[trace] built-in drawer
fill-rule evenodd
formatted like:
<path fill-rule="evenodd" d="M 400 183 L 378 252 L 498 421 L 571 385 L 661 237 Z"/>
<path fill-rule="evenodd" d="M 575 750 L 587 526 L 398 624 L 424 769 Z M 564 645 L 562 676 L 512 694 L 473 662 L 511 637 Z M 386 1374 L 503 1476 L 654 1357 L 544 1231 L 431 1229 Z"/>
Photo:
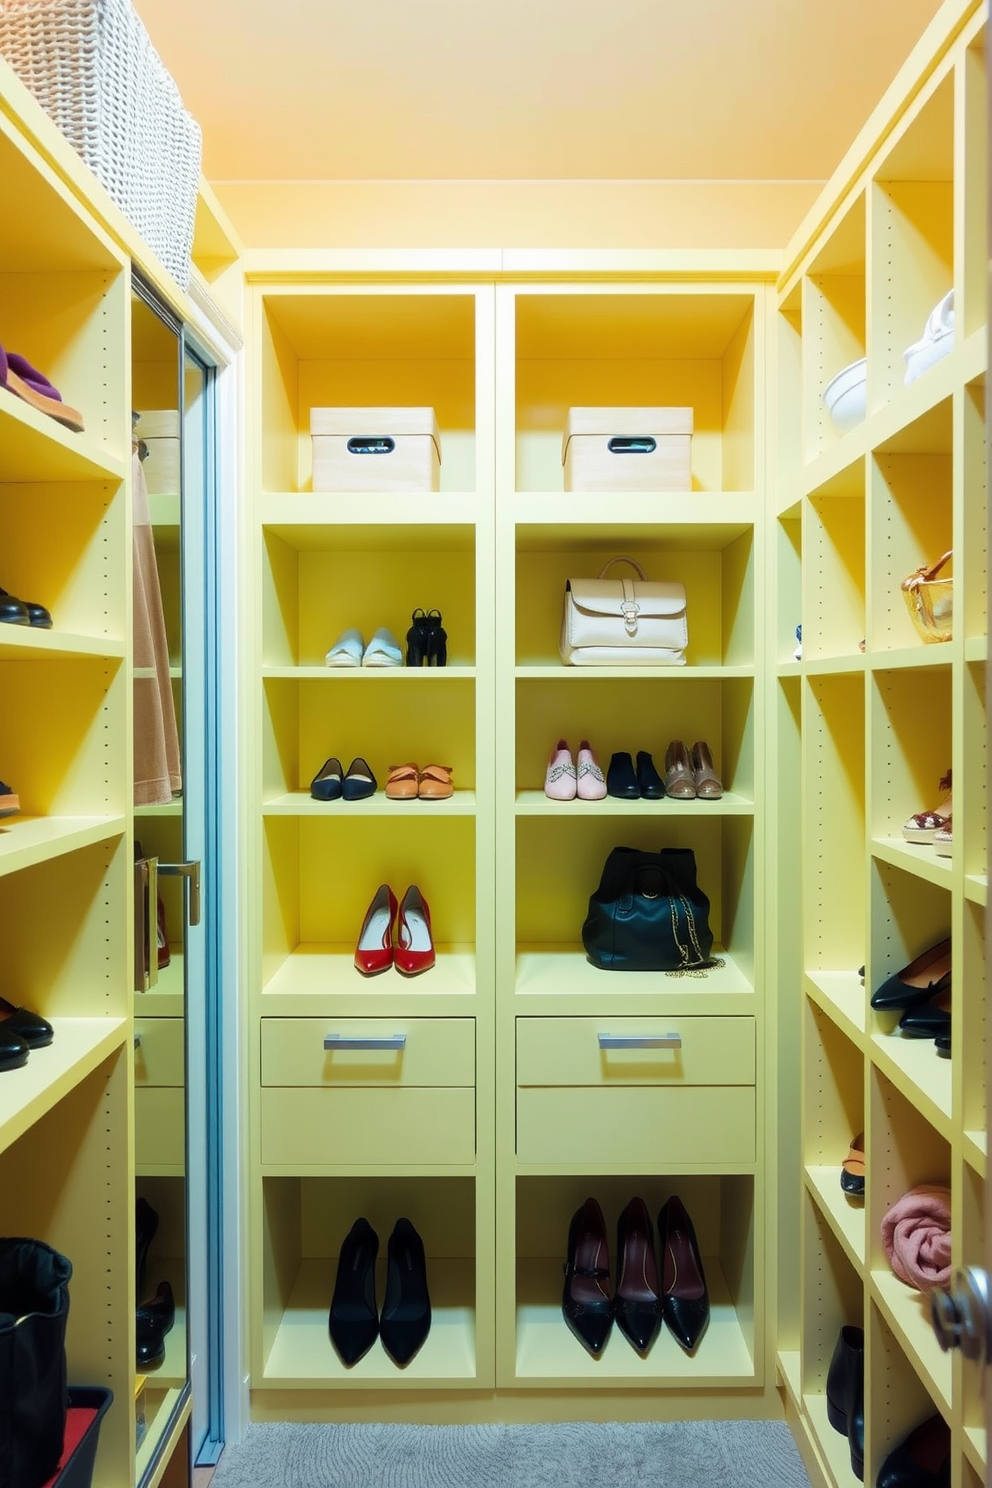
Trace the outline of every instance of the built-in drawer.
<path fill-rule="evenodd" d="M 151 1086 L 135 1089 L 135 1169 L 140 1175 L 157 1174 L 181 1175 L 185 1168 L 185 1126 L 186 1112 L 185 1091 L 180 1087 Z"/>
<path fill-rule="evenodd" d="M 261 1156 L 263 1164 L 275 1166 L 347 1165 L 468 1164 L 475 1159 L 475 1019 L 265 1019 L 261 1031 Z"/>
<path fill-rule="evenodd" d="M 135 1039 L 134 1058 L 135 1083 L 137 1087 L 182 1087 L 185 1082 L 185 1020 L 177 1017 L 137 1018 L 134 1024 Z"/>
<path fill-rule="evenodd" d="M 540 1164 L 652 1164 L 660 1169 L 671 1164 L 741 1164 L 755 1161 L 755 1020 L 748 1017 L 637 1018 L 523 1018 L 517 1020 L 517 1155 L 521 1162 Z"/>
<path fill-rule="evenodd" d="M 352 1086 L 424 1087 L 473 1086 L 475 1081 L 475 1020 L 471 1018 L 445 1019 L 364 1019 L 264 1018 L 261 1027 L 261 1082 L 262 1086 L 325 1087 Z"/>

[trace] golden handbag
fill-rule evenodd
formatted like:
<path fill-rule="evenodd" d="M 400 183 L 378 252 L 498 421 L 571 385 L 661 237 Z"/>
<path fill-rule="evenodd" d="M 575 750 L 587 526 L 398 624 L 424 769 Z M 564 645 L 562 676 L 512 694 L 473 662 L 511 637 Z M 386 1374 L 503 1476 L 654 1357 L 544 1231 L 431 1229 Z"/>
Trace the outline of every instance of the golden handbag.
<path fill-rule="evenodd" d="M 953 580 L 951 576 L 937 577 L 952 557 L 952 551 L 948 551 L 932 567 L 922 567 L 901 581 L 901 587 L 913 625 L 925 643 L 948 642 L 952 637 L 953 601 Z"/>

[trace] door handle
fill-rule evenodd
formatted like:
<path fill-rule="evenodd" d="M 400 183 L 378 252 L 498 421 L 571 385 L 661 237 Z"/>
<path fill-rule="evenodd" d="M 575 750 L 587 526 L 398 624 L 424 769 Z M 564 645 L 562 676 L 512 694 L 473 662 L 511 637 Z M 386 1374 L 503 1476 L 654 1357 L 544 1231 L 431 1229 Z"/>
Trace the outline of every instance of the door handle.
<path fill-rule="evenodd" d="M 201 921 L 201 865 L 199 860 L 191 860 L 186 862 L 172 864 L 158 863 L 158 875 L 180 877 L 186 879 L 189 889 L 189 926 L 197 926 Z"/>
<path fill-rule="evenodd" d="M 983 1363 L 992 1357 L 992 1312 L 990 1308 L 989 1280 L 985 1271 L 977 1267 L 958 1268 L 952 1277 L 951 1286 L 931 1292 L 931 1324 L 942 1351 L 958 1348 L 966 1359 Z"/>
<path fill-rule="evenodd" d="M 157 905 L 158 895 L 157 882 L 159 866 L 155 858 L 140 858 L 134 862 L 134 988 L 137 993 L 145 993 L 158 983 Z"/>

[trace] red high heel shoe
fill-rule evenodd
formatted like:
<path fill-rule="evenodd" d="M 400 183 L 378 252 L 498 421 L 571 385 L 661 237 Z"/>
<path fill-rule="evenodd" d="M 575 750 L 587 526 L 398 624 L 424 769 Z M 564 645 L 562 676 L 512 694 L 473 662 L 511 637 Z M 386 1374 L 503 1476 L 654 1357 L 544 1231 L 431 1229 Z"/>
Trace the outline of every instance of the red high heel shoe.
<path fill-rule="evenodd" d="M 405 893 L 399 912 L 397 927 L 397 941 L 394 958 L 397 971 L 406 976 L 417 975 L 433 967 L 435 963 L 435 952 L 432 937 L 429 907 L 416 886 L 410 886 Z"/>
<path fill-rule="evenodd" d="M 394 959 L 392 944 L 392 926 L 397 913 L 397 901 L 388 885 L 381 884 L 366 913 L 355 954 L 354 963 L 358 971 L 366 976 L 377 975 L 389 969 Z"/>

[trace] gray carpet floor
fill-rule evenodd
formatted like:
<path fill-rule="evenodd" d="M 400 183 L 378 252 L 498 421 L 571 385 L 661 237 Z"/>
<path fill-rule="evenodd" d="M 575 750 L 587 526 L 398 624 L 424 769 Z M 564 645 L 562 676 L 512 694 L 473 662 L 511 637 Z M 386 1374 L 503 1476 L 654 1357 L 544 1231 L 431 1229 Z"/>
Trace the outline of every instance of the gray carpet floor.
<path fill-rule="evenodd" d="M 706 1422 L 687 1423 L 609 1424 L 572 1423 L 551 1425 L 442 1427 L 371 1424 L 339 1425 L 279 1423 L 250 1425 L 243 1443 L 225 1450 L 210 1488 L 809 1488 L 809 1481 L 787 1426 L 776 1422 Z"/>

